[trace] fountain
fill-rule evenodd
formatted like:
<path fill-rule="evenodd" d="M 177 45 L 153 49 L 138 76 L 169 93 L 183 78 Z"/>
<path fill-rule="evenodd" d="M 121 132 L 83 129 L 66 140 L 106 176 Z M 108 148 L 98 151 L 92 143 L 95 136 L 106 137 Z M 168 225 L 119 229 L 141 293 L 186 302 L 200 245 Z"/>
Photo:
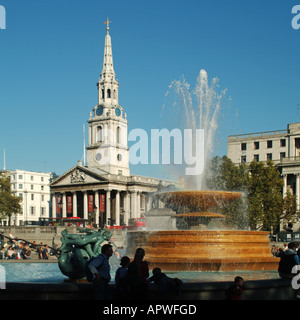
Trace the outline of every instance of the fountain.
<path fill-rule="evenodd" d="M 243 194 L 236 192 L 212 191 L 203 191 L 205 184 L 205 177 L 209 172 L 205 169 L 201 176 L 189 176 L 187 180 L 191 190 L 163 192 L 159 189 L 153 202 L 160 201 L 165 204 L 165 208 L 161 208 L 158 204 L 146 214 L 148 231 L 128 232 L 127 241 L 129 245 L 127 253 L 133 257 L 135 248 L 144 247 L 146 254 L 146 259 L 150 261 L 151 268 L 159 267 L 163 270 L 170 271 L 223 271 L 246 270 L 276 270 L 278 266 L 278 260 L 273 257 L 271 253 L 268 232 L 263 232 L 244 230 L 209 230 L 209 222 L 213 219 L 225 219 L 225 216 L 217 212 L 227 203 L 239 199 Z M 187 82 L 173 81 L 171 87 L 175 88 L 176 95 L 180 95 L 182 101 L 180 111 L 184 110 L 185 116 L 184 128 L 190 128 L 194 130 L 199 128 L 204 130 L 205 138 L 204 148 L 205 154 L 204 159 L 208 159 L 212 152 L 214 141 L 214 134 L 217 128 L 217 119 L 222 99 L 227 90 L 222 90 L 220 94 L 217 93 L 218 79 L 213 79 L 212 84 L 208 85 L 208 78 L 205 70 L 201 70 L 198 78 L 197 85 L 194 91 L 197 103 L 194 109 L 193 95 Z M 179 220 L 185 220 L 186 230 L 182 230 L 182 224 Z M 166 221 L 171 221 L 170 226 L 166 227 Z"/>
<path fill-rule="evenodd" d="M 239 193 L 204 191 L 175 191 L 177 192 L 162 193 L 160 199 L 173 208 L 189 207 L 192 212 L 181 214 L 176 214 L 172 217 L 177 219 L 186 218 L 193 220 L 193 223 L 188 223 L 190 229 L 186 230 L 135 231 L 137 232 L 128 232 L 127 238 L 127 242 L 135 245 L 128 248 L 128 254 L 132 256 L 134 248 L 139 247 L 143 247 L 146 252 L 146 259 L 150 261 L 151 268 L 159 267 L 163 270 L 170 271 L 224 271 L 247 270 L 276 270 L 278 266 L 278 260 L 272 256 L 269 243 L 268 232 L 236 230 L 203 230 L 203 223 L 196 224 L 195 221 L 202 222 L 207 219 L 224 218 L 221 214 L 206 211 L 207 209 L 242 197 Z M 205 211 L 196 212 L 200 208 Z"/>

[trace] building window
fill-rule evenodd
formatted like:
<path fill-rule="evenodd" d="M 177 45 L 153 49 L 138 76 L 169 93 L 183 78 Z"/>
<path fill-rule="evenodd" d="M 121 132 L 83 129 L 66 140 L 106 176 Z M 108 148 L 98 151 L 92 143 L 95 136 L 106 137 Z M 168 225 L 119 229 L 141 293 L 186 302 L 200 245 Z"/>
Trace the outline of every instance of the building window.
<path fill-rule="evenodd" d="M 281 152 L 280 155 L 280 160 L 281 160 L 286 157 L 286 153 L 285 152 Z"/>
<path fill-rule="evenodd" d="M 23 179 L 23 175 L 19 175 L 18 177 L 19 179 Z"/>
<path fill-rule="evenodd" d="M 246 156 L 241 156 L 241 163 L 246 163 Z"/>
<path fill-rule="evenodd" d="M 107 98 L 111 98 L 111 90 L 109 88 L 107 91 Z"/>
<path fill-rule="evenodd" d="M 272 159 L 272 153 L 268 153 L 267 156 L 267 161 L 271 161 Z"/>
<path fill-rule="evenodd" d="M 246 143 L 242 143 L 241 145 L 241 149 L 242 151 L 246 151 L 247 149 L 247 144 Z"/>
<path fill-rule="evenodd" d="M 31 200 L 34 200 L 34 194 L 31 194 Z"/>
<path fill-rule="evenodd" d="M 272 143 L 273 141 L 272 140 L 268 140 L 267 143 L 267 148 L 272 148 Z"/>
<path fill-rule="evenodd" d="M 34 179 L 33 175 L 32 177 L 31 175 L 31 181 L 35 180 Z"/>
<path fill-rule="evenodd" d="M 46 213 L 46 208 L 42 207 L 41 208 L 41 216 L 44 216 Z"/>
<path fill-rule="evenodd" d="M 31 215 L 35 215 L 35 208 L 36 207 L 32 206 L 30 208 L 30 213 Z"/>
<path fill-rule="evenodd" d="M 41 195 L 41 201 L 44 201 L 44 195 Z"/>
<path fill-rule="evenodd" d="M 257 154 L 254 155 L 254 160 L 255 162 L 259 162 L 259 155 Z"/>
<path fill-rule="evenodd" d="M 23 184 L 19 184 L 19 189 L 23 189 Z"/>
<path fill-rule="evenodd" d="M 285 147 L 286 145 L 286 139 L 280 139 L 280 147 Z"/>
<path fill-rule="evenodd" d="M 254 142 L 254 149 L 257 150 L 259 149 L 259 142 Z"/>
<path fill-rule="evenodd" d="M 32 184 L 31 186 L 31 190 L 34 190 L 34 186 Z"/>
<path fill-rule="evenodd" d="M 41 177 L 41 181 L 43 182 L 44 181 L 44 177 Z"/>
<path fill-rule="evenodd" d="M 97 129 L 97 142 L 103 142 L 103 131 L 102 126 L 98 126 Z"/>

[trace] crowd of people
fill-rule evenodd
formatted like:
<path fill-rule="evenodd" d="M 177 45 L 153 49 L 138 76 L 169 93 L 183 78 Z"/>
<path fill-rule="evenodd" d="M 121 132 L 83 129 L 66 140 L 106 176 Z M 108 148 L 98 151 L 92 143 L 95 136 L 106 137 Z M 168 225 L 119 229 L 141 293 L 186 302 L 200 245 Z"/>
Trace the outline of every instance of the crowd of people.
<path fill-rule="evenodd" d="M 147 298 L 148 293 L 149 283 L 154 282 L 158 290 L 158 294 L 162 297 L 166 294 L 175 293 L 179 295 L 182 282 L 180 279 L 169 277 L 158 268 L 154 268 L 152 272 L 153 274 L 150 278 L 149 266 L 149 262 L 144 260 L 145 252 L 143 248 L 138 248 L 135 253 L 134 259 L 131 261 L 129 257 L 125 255 L 120 260 L 120 267 L 116 270 L 115 277 L 114 294 L 116 299 L 125 299 L 142 300 Z M 113 255 L 113 247 L 109 244 L 104 244 L 102 248 L 101 254 L 88 265 L 89 270 L 93 273 L 94 277 L 92 279 L 94 290 L 94 298 L 97 300 L 108 300 L 112 298 L 109 288 L 110 274 L 109 258 Z"/>
<path fill-rule="evenodd" d="M 48 245 L 41 242 L 37 245 L 36 241 L 30 242 L 14 237 L 11 233 L 6 238 L 2 232 L 0 234 L 0 258 L 8 260 L 9 259 L 31 259 L 32 255 L 30 255 L 34 252 L 36 253 L 39 259 L 49 259 L 49 255 L 54 254 L 53 250 L 49 251 Z"/>
<path fill-rule="evenodd" d="M 282 246 L 278 245 L 272 245 L 271 250 L 271 252 L 274 257 L 278 257 L 280 258 L 283 254 L 285 252 L 289 249 L 289 245 L 288 243 L 284 243 Z M 300 251 L 298 245 L 295 245 L 295 252 L 300 258 Z M 295 242 L 291 242 L 289 243 L 293 243 Z"/>

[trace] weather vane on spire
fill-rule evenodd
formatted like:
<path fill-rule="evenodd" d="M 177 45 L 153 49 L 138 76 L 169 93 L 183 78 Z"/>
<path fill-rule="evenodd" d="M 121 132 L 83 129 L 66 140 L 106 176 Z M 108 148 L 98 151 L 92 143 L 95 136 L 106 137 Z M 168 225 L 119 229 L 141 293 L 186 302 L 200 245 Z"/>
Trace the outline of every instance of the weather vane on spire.
<path fill-rule="evenodd" d="M 111 23 L 111 20 L 110 22 L 108 17 L 107 16 L 107 21 L 103 23 L 107 25 L 107 28 L 106 29 L 108 34 L 109 30 L 109 23 Z"/>

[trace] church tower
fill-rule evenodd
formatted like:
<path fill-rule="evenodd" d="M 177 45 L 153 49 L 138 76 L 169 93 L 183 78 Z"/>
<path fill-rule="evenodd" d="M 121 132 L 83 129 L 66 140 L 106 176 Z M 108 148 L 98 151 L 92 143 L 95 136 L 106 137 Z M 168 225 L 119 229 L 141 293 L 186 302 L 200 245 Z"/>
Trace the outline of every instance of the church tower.
<path fill-rule="evenodd" d="M 87 166 L 91 168 L 98 168 L 108 173 L 113 174 L 126 176 L 130 176 L 129 163 L 129 152 L 127 139 L 128 123 L 123 109 L 118 102 L 118 94 L 119 84 L 115 77 L 116 75 L 114 71 L 112 53 L 111 38 L 109 32 L 109 20 L 105 21 L 107 33 L 105 39 L 103 67 L 100 77 L 97 84 L 98 90 L 98 103 L 90 113 L 90 117 L 88 121 L 89 131 L 89 141 L 87 149 Z"/>

